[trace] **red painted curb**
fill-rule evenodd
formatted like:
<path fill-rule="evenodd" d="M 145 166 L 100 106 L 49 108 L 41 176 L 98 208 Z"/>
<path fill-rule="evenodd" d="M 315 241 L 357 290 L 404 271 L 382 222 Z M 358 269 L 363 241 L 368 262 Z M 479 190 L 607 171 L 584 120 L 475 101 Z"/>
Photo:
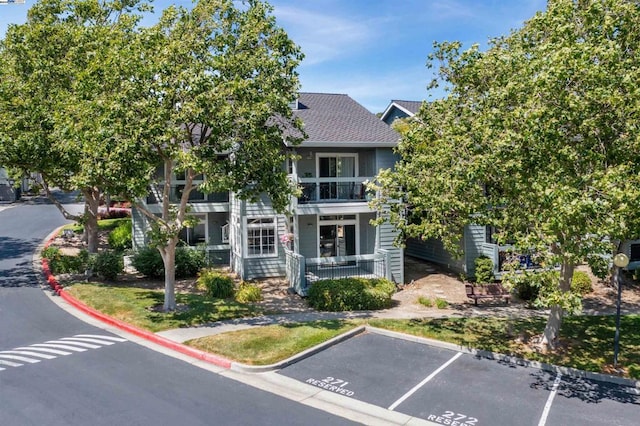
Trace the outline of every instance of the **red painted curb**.
<path fill-rule="evenodd" d="M 79 310 L 103 322 L 162 346 L 189 356 L 230 370 L 232 365 L 232 361 L 182 344 L 163 337 L 142 329 L 138 328 L 109 316 L 92 308 L 76 299 L 67 293 L 58 282 L 55 277 L 51 274 L 47 259 L 41 258 L 43 272 L 47 281 L 51 287 L 60 297 Z M 44 244 L 45 249 L 55 238 L 55 235 Z"/>

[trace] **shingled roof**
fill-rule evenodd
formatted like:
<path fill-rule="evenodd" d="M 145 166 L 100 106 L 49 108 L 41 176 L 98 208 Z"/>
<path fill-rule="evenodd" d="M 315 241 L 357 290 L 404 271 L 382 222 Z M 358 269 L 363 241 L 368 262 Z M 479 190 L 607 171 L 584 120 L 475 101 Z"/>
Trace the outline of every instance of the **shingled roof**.
<path fill-rule="evenodd" d="M 384 111 L 381 116 L 381 121 L 386 121 L 387 116 L 388 116 L 395 110 L 401 111 L 400 117 L 405 116 L 414 116 L 419 110 L 422 104 L 422 101 L 393 100 L 392 100 L 388 107 Z"/>
<path fill-rule="evenodd" d="M 395 146 L 400 138 L 399 134 L 346 94 L 306 93 L 299 93 L 297 107 L 293 113 L 302 120 L 307 137 L 301 146 L 377 146 L 386 147 Z"/>

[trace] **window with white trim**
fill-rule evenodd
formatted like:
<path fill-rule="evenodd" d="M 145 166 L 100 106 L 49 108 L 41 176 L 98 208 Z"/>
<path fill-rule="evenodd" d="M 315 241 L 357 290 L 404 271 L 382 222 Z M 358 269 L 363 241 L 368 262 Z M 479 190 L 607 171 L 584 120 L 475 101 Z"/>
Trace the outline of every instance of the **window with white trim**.
<path fill-rule="evenodd" d="M 247 252 L 247 257 L 265 257 L 277 255 L 277 225 L 275 217 L 261 217 L 259 218 L 247 218 L 246 234 L 247 238 L 246 242 Z"/>

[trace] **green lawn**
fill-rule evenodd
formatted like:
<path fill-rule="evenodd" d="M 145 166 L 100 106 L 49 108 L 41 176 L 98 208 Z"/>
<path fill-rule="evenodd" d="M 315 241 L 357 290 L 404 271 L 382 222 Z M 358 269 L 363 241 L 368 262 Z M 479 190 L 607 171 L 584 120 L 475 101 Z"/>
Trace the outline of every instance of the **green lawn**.
<path fill-rule="evenodd" d="M 185 342 L 189 345 L 204 351 L 215 353 L 242 363 L 254 365 L 268 365 L 283 360 L 314 346 L 346 332 L 358 326 L 362 322 L 342 320 L 328 320 L 308 323 L 288 324 L 259 327 L 245 330 L 204 337 Z"/>
<path fill-rule="evenodd" d="M 103 313 L 138 327 L 154 332 L 175 328 L 191 326 L 229 319 L 254 316 L 262 313 L 254 307 L 236 302 L 230 299 L 208 299 L 203 295 L 176 293 L 177 306 L 189 309 L 179 309 L 175 312 L 167 313 L 160 312 L 155 308 L 162 305 L 165 294 L 161 291 L 131 287 L 107 285 L 96 283 L 77 283 L 70 286 L 65 286 L 65 291 L 82 302 Z"/>

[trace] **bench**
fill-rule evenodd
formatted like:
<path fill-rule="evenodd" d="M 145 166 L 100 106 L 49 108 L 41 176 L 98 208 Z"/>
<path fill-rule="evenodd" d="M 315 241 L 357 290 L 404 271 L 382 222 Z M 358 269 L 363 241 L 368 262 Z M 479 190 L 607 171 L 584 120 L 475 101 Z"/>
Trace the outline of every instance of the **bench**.
<path fill-rule="evenodd" d="M 491 283 L 489 284 L 479 285 L 465 284 L 466 293 L 467 297 L 474 300 L 474 305 L 477 305 L 479 299 L 504 299 L 507 304 L 509 303 L 511 296 L 509 291 L 504 288 L 500 283 Z"/>

